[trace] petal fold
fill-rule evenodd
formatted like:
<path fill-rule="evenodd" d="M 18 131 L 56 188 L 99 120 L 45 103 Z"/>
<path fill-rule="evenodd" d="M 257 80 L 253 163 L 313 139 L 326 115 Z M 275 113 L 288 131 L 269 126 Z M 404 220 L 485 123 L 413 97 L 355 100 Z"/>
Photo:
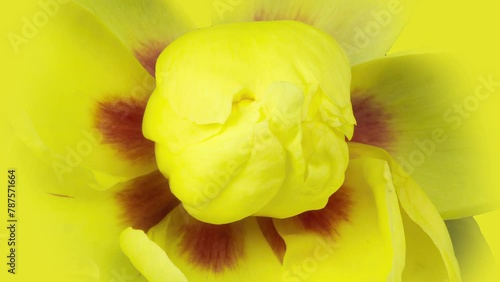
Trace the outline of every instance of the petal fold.
<path fill-rule="evenodd" d="M 182 273 L 171 261 L 162 249 L 148 238 L 144 232 L 140 230 L 135 230 L 129 227 L 120 234 L 120 241 L 123 252 L 130 258 L 132 262 L 143 275 L 147 278 L 149 282 L 162 282 L 166 281 L 179 282 L 186 282 L 188 281 Z"/>
<path fill-rule="evenodd" d="M 398 203 L 387 164 L 384 160 L 370 159 L 351 160 L 347 171 L 345 183 L 342 188 L 331 196 L 330 202 L 325 209 L 317 211 L 311 211 L 290 219 L 274 220 L 277 230 L 286 242 L 286 250 L 284 261 L 283 281 L 401 281 L 401 274 L 404 266 L 405 252 L 404 232 Z"/>
<path fill-rule="evenodd" d="M 451 281 L 461 281 L 460 269 L 454 251 L 450 236 L 443 220 L 437 210 L 424 192 L 410 176 L 406 173 L 404 169 L 397 164 L 388 153 L 379 148 L 357 143 L 351 142 L 349 148 L 353 159 L 370 157 L 385 160 L 389 165 L 392 178 L 403 216 L 403 224 L 405 229 L 408 246 L 407 258 L 409 259 L 408 266 L 403 274 L 403 280 L 407 279 L 406 277 L 415 275 L 411 269 L 415 269 L 423 275 L 429 274 L 435 279 L 435 275 L 444 277 Z M 422 239 L 422 244 L 427 245 L 434 261 L 439 263 L 431 263 L 427 258 L 427 252 L 422 252 L 423 249 L 419 249 L 420 239 Z M 418 279 L 414 281 L 422 281 Z"/>

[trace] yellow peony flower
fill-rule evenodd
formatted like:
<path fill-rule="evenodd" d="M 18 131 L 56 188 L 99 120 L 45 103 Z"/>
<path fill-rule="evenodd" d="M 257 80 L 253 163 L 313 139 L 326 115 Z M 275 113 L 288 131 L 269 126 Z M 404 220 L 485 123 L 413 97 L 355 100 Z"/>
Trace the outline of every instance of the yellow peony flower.
<path fill-rule="evenodd" d="M 466 265 L 454 249 L 460 240 L 462 221 L 444 223 L 446 219 L 461 219 L 498 208 L 500 197 L 484 181 L 488 150 L 483 145 L 481 123 L 471 115 L 473 108 L 489 99 L 500 85 L 492 75 L 471 76 L 455 58 L 442 55 L 411 55 L 382 58 L 401 31 L 414 3 L 409 0 L 285 0 L 184 0 L 73 1 L 47 0 L 14 6 L 12 14 L 22 15 L 19 27 L 8 32 L 10 73 L 6 77 L 6 93 L 12 93 L 4 110 L 11 126 L 5 130 L 18 138 L 6 145 L 18 179 L 18 232 L 18 247 L 9 250 L 8 274 L 27 282 L 49 276 L 53 281 L 460 281 Z M 37 254 L 21 256 L 20 250 L 38 250 Z M 49 259 L 40 262 L 40 253 L 48 254 Z"/>

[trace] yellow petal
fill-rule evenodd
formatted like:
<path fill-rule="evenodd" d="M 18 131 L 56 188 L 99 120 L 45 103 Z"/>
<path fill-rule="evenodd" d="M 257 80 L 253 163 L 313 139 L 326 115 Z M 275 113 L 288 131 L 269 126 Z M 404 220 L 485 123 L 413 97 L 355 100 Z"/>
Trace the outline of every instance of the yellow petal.
<path fill-rule="evenodd" d="M 403 221 L 405 230 L 406 252 L 406 265 L 403 274 L 403 281 L 407 282 L 430 281 L 448 281 L 448 274 L 441 255 L 433 242 L 425 232 L 414 222 L 413 222 L 403 210 Z M 457 281 L 456 279 L 450 281 Z"/>
<path fill-rule="evenodd" d="M 128 228 L 121 233 L 120 240 L 121 246 L 125 254 L 130 258 L 132 262 L 143 275 L 147 278 L 149 282 L 162 282 L 166 281 L 179 282 L 186 282 L 188 281 L 182 273 L 171 261 L 162 249 L 148 238 L 144 232 L 140 230 L 135 230 L 131 228 Z"/>
<path fill-rule="evenodd" d="M 352 64 L 356 64 L 385 55 L 400 33 L 411 13 L 413 6 L 413 1 L 409 0 L 322 0 L 315 1 L 299 0 L 266 0 L 244 1 L 215 0 L 207 2 L 212 2 L 212 18 L 214 24 L 249 21 L 296 20 L 311 25 L 328 33 L 336 39 L 347 53 Z"/>
<path fill-rule="evenodd" d="M 265 238 L 255 218 L 249 218 L 239 222 L 226 225 L 212 225 L 200 222 L 193 218 L 180 207 L 173 211 L 159 224 L 150 230 L 148 234 L 152 241 L 162 248 L 173 262 L 190 281 L 279 281 L 281 270 L 280 262 Z M 146 256 L 132 258 L 136 260 L 147 261 Z"/>
<path fill-rule="evenodd" d="M 397 199 L 392 182 L 388 165 L 384 160 L 366 159 L 351 160 L 346 175 L 346 180 L 341 189 L 332 195 L 329 203 L 323 210 L 306 212 L 295 218 L 279 220 L 274 220 L 278 231 L 285 241 L 287 250 L 284 259 L 285 270 L 282 277 L 283 281 L 401 281 L 401 274 L 404 266 L 405 252 L 404 232 Z"/>
<path fill-rule="evenodd" d="M 187 211 L 199 220 L 217 224 L 232 222 L 251 215 L 286 217 L 308 210 L 321 208 L 329 197 L 342 183 L 348 156 L 344 136 L 351 137 L 354 120 L 348 95 L 349 79 L 349 64 L 341 49 L 331 37 L 315 28 L 292 21 L 221 25 L 189 33 L 177 40 L 165 49 L 158 61 L 158 86 L 148 103 L 144 121 L 144 135 L 157 143 L 156 152 L 159 168 L 171 181 L 172 192 L 182 201 Z"/>
<path fill-rule="evenodd" d="M 442 55 L 415 55 L 392 57 L 370 62 L 353 68 L 352 101 L 357 123 L 353 140 L 359 142 L 385 148 L 427 194 L 444 218 L 448 219 L 474 215 L 500 207 L 500 191 L 494 180 L 498 179 L 494 164 L 498 161 L 493 153 L 497 146 L 492 137 L 498 122 L 498 91 L 499 81 L 491 70 L 452 56 Z"/>
<path fill-rule="evenodd" d="M 462 218 L 464 219 L 446 221 L 446 224 L 449 231 L 461 270 L 463 279 L 465 281 L 479 281 L 492 282 L 498 279 L 498 267 L 488 244 L 474 218 Z"/>
<path fill-rule="evenodd" d="M 351 154 L 351 158 L 356 159 L 370 157 L 385 160 L 389 164 L 395 190 L 402 210 L 407 217 L 405 228 L 409 225 L 410 242 L 413 235 L 417 238 L 423 237 L 418 235 L 414 235 L 411 230 L 422 233 L 419 230 L 426 234 L 442 258 L 435 261 L 442 261 L 449 281 L 461 281 L 460 271 L 451 240 L 443 220 L 434 206 L 422 189 L 412 179 L 392 158 L 389 154 L 382 149 L 362 144 L 351 142 L 349 148 Z M 410 265 L 410 266 L 418 269 L 418 265 Z M 410 250 L 414 248 L 409 247 L 408 254 L 411 255 Z M 421 252 L 415 252 L 417 258 Z M 419 239 L 413 239 L 414 242 Z M 432 267 L 436 266 L 433 263 Z"/>
<path fill-rule="evenodd" d="M 3 147 L 7 153 L 1 164 L 5 168 L 9 167 L 16 170 L 16 197 L 15 218 L 16 231 L 15 245 L 8 246 L 15 249 L 16 260 L 15 275 L 8 273 L 6 263 L 0 275 L 1 281 L 47 281 L 64 282 L 68 281 L 87 282 L 116 281 L 147 282 L 120 251 L 119 236 L 124 227 L 121 218 L 121 210 L 116 203 L 113 193 L 95 191 L 86 184 L 86 180 L 76 176 L 60 182 L 52 172 L 52 168 L 41 161 L 22 143 L 14 139 L 8 147 Z M 0 236 L 2 244 L 8 245 L 3 239 L 11 237 L 10 230 L 2 229 Z M 0 220 L 7 223 L 6 212 L 1 214 Z M 1 131 L 8 133 L 12 131 Z"/>
<path fill-rule="evenodd" d="M 131 0 L 121 1 L 113 0 L 109 1 L 89 0 L 77 0 L 76 2 L 89 10 L 105 23 L 109 28 L 120 40 L 149 72 L 154 76 L 156 59 L 165 47 L 182 34 L 195 29 L 200 26 L 205 26 L 209 24 L 208 4 L 201 1 L 156 0 Z M 186 5 L 190 5 L 190 9 L 186 11 Z"/>
<path fill-rule="evenodd" d="M 38 3 L 26 4 L 30 7 L 15 7 L 13 11 L 12 33 L 25 38 L 20 45 L 14 45 L 4 52 L 9 70 L 5 75 L 5 88 L 8 118 L 23 141 L 49 164 L 53 167 L 52 175 L 56 175 L 60 181 L 78 175 L 87 175 L 88 181 L 98 187 L 110 187 L 118 182 L 153 171 L 155 167 L 152 143 L 143 138 L 141 131 L 142 117 L 146 100 L 154 87 L 154 79 L 146 72 L 112 35 L 87 12 L 72 3 L 62 4 L 48 1 L 43 3 L 55 3 L 52 9 L 58 9 L 53 16 Z M 37 25 L 37 21 L 46 17 L 50 23 L 42 26 Z M 21 24 L 17 19 L 25 17 Z"/>

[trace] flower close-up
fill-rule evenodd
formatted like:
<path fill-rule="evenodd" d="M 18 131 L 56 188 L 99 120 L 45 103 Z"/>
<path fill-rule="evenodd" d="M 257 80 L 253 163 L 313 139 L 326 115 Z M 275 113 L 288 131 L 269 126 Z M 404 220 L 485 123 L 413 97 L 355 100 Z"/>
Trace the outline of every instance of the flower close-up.
<path fill-rule="evenodd" d="M 474 217 L 500 209 L 500 193 L 492 180 L 497 180 L 496 144 L 490 132 L 497 132 L 500 80 L 493 70 L 469 58 L 443 52 L 404 52 L 386 55 L 405 28 L 417 4 L 410 0 L 185 0 L 41 0 L 13 4 L 6 34 L 6 66 L 4 104 L 6 165 L 7 181 L 6 234 L 0 233 L 7 281 L 148 281 L 152 282 L 245 281 L 321 281 L 485 281 L 496 276 L 494 257 Z"/>

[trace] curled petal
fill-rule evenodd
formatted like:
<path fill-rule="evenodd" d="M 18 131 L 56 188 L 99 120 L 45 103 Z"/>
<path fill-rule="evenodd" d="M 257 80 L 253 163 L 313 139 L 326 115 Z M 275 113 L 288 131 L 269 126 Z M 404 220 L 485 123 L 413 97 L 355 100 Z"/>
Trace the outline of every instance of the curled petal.
<path fill-rule="evenodd" d="M 144 232 L 140 230 L 135 230 L 129 227 L 121 233 L 120 241 L 123 252 L 130 258 L 132 262 L 143 275 L 147 278 L 149 282 L 161 282 L 165 281 L 180 282 L 186 282 L 188 281 L 184 275 L 171 261 L 162 249 L 148 238 Z"/>

